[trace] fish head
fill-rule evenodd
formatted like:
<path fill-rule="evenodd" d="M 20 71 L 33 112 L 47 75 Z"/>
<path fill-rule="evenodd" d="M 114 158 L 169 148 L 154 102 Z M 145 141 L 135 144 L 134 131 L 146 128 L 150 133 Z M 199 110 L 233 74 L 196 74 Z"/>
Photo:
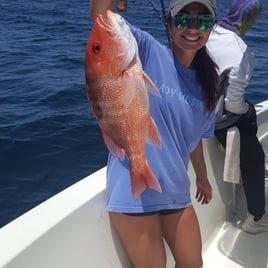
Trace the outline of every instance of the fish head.
<path fill-rule="evenodd" d="M 93 75 L 103 75 L 115 77 L 120 75 L 133 64 L 136 57 L 137 49 L 137 45 L 136 41 L 123 17 L 107 9 L 106 18 L 101 15 L 98 15 L 94 23 L 87 46 L 86 53 L 86 65 L 87 73 L 91 71 Z"/>

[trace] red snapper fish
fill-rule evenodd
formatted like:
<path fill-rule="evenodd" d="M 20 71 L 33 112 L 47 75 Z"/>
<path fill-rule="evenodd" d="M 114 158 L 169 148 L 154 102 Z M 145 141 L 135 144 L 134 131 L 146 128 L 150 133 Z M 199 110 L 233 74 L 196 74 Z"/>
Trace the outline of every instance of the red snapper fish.
<path fill-rule="evenodd" d="M 150 188 L 155 190 L 161 192 L 161 187 L 149 166 L 145 156 L 144 143 L 148 142 L 157 146 L 161 147 L 160 137 L 156 126 L 149 113 L 149 102 L 147 92 L 147 88 L 155 95 L 160 96 L 160 94 L 150 79 L 143 71 L 139 57 L 137 43 L 129 27 L 121 16 L 107 9 L 106 18 L 101 15 L 97 16 L 87 44 L 85 59 L 86 87 L 89 104 L 102 132 L 104 141 L 110 153 L 117 159 L 123 160 L 126 154 L 128 158 L 131 181 L 132 193 L 135 201 L 145 189 Z"/>

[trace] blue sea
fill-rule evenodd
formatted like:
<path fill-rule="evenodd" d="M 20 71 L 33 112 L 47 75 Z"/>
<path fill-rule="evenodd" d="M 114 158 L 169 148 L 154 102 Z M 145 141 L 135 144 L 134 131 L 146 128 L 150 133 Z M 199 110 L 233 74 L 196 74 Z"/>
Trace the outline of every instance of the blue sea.
<path fill-rule="evenodd" d="M 87 100 L 85 88 L 84 65 L 84 58 L 85 48 L 92 25 L 89 18 L 89 3 L 85 0 L 70 1 L 56 0 L 1 0 L 0 5 L 0 160 L 0 227 L 6 224 L 47 199 L 102 167 L 106 164 L 107 152 L 98 126 L 91 113 Z M 263 7 L 262 12 L 255 24 L 245 37 L 245 40 L 255 53 L 256 59 L 255 70 L 247 92 L 247 98 L 255 103 L 268 99 L 268 30 L 267 26 L 268 16 L 268 0 L 263 0 Z M 128 12 L 123 15 L 132 23 L 150 32 L 162 43 L 167 43 L 165 29 L 160 19 L 162 13 L 160 1 L 128 0 Z M 218 19 L 226 14 L 233 0 L 218 1 Z M 168 6 L 168 0 L 164 3 Z"/>

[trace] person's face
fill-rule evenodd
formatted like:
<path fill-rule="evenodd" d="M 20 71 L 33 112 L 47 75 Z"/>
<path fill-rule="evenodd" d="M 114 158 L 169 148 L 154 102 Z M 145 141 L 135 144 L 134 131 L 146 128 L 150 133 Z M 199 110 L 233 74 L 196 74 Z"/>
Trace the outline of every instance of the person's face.
<path fill-rule="evenodd" d="M 180 51 L 184 52 L 188 51 L 195 52 L 201 48 L 205 45 L 209 37 L 211 30 L 199 30 L 196 23 L 196 20 L 191 21 L 189 29 L 177 29 L 175 26 L 174 21 L 175 20 L 171 19 L 171 32 L 173 48 Z M 192 16 L 203 15 L 210 15 L 208 11 L 205 6 L 197 2 L 193 2 L 182 9 L 179 13 L 183 13 L 188 14 Z"/>

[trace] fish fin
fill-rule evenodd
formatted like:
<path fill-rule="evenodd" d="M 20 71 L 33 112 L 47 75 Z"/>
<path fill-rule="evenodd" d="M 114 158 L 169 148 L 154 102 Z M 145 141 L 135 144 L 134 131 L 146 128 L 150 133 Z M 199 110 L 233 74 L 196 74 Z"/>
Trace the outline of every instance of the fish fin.
<path fill-rule="evenodd" d="M 138 200 L 136 199 L 148 188 L 150 188 L 161 193 L 162 191 L 161 187 L 159 183 L 155 177 L 146 160 L 143 170 L 143 173 L 139 172 L 132 172 L 131 168 L 130 167 L 131 181 L 132 193 L 134 200 Z"/>
<path fill-rule="evenodd" d="M 106 133 L 103 129 L 101 129 L 102 131 L 104 141 L 109 151 L 115 159 L 119 159 L 118 158 L 122 161 L 124 160 L 125 154 L 124 150 L 114 143 L 114 142 Z"/>
<path fill-rule="evenodd" d="M 145 84 L 147 89 L 153 94 L 159 97 L 161 97 L 161 94 L 160 93 L 152 81 L 147 74 L 143 71 L 143 75 Z"/>
<path fill-rule="evenodd" d="M 151 117 L 151 122 L 149 128 L 149 133 L 146 139 L 147 142 L 151 144 L 155 145 L 160 148 L 161 148 L 161 142 L 160 135 L 158 131 L 157 127 L 153 119 Z"/>
<path fill-rule="evenodd" d="M 129 90 L 124 90 L 123 93 L 123 101 L 126 107 L 130 104 L 134 97 L 136 93 L 135 87 L 132 85 L 136 83 L 133 80 L 133 76 L 131 73 L 132 72 L 124 71 L 122 81 L 122 88 L 125 89 L 131 89 Z"/>

